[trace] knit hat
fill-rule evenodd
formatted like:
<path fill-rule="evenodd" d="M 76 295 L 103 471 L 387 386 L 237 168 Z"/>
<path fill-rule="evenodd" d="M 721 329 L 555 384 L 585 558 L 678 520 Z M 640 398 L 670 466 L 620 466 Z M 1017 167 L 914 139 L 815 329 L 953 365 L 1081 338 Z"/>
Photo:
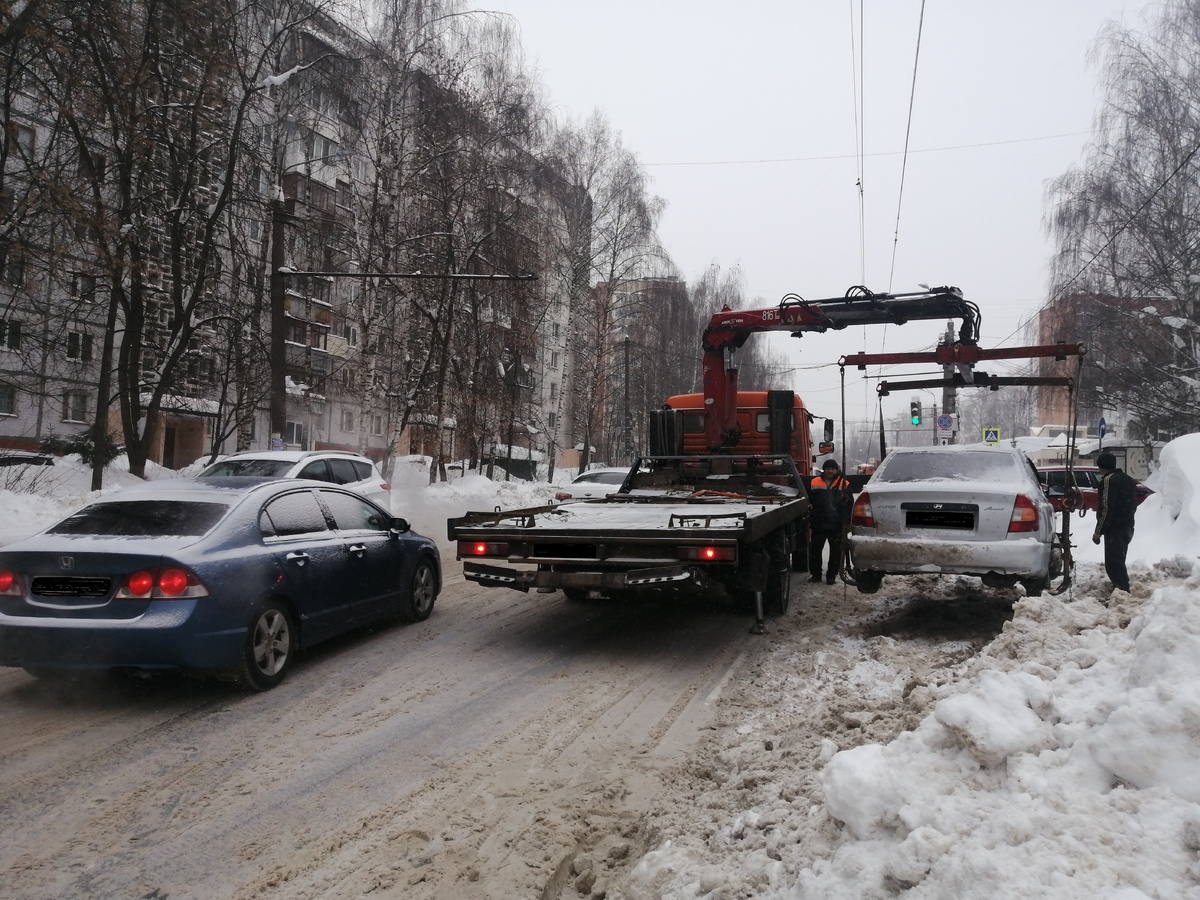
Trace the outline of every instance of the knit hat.
<path fill-rule="evenodd" d="M 1097 456 L 1096 463 L 1097 467 L 1106 470 L 1116 470 L 1116 459 L 1114 454 L 1110 452 L 1104 451 Z"/>
<path fill-rule="evenodd" d="M 822 470 L 839 470 L 840 466 L 836 460 L 832 458 L 827 458 L 822 465 Z"/>

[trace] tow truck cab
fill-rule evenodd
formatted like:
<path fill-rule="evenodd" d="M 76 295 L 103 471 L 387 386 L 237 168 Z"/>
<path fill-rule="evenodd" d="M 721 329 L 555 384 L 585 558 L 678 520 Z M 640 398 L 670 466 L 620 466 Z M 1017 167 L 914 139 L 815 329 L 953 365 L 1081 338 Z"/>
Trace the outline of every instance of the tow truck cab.
<path fill-rule="evenodd" d="M 738 454 L 758 454 L 789 453 L 801 475 L 812 476 L 815 459 L 810 427 L 810 416 L 800 397 L 791 391 L 737 391 L 737 422 L 741 437 L 731 452 Z M 650 442 L 652 455 L 708 455 L 713 452 L 706 444 L 704 395 L 699 392 L 668 397 L 663 408 L 651 412 Z M 822 454 L 833 453 L 833 421 L 824 419 L 824 434 L 818 452 Z"/>

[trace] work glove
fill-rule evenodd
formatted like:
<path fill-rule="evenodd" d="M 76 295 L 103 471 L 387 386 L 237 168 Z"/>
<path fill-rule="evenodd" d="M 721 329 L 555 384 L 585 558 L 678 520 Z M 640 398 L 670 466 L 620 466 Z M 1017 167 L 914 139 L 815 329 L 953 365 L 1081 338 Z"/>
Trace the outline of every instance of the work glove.
<path fill-rule="evenodd" d="M 1092 539 L 1093 544 L 1101 544 L 1101 536 L 1098 534 L 1093 534 Z"/>

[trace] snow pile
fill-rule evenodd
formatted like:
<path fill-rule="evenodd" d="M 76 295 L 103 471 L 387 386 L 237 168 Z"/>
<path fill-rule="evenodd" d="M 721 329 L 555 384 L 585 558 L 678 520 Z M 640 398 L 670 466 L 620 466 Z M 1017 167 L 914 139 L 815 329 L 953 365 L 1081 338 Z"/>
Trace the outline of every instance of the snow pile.
<path fill-rule="evenodd" d="M 969 679 L 952 686 L 918 727 L 888 744 L 870 744 L 835 753 L 820 778 L 828 814 L 845 825 L 851 840 L 801 874 L 793 897 L 892 896 L 895 887 L 919 887 L 923 896 L 1096 897 L 1118 887 L 1130 888 L 1129 897 L 1173 896 L 1195 877 L 1200 834 L 1200 607 L 1195 602 L 1199 571 L 1178 587 L 1161 588 L 1123 628 L 1122 612 L 1090 601 L 1066 605 L 1052 597 L 1022 600 L 1013 624 L 972 667 Z"/>

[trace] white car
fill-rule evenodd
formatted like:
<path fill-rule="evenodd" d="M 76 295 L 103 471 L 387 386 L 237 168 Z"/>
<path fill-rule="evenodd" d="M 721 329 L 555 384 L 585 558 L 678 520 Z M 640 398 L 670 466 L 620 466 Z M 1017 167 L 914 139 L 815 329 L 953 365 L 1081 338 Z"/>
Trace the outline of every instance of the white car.
<path fill-rule="evenodd" d="M 555 494 L 555 500 L 562 501 L 601 498 L 616 492 L 623 483 L 630 470 L 630 467 L 599 467 L 582 472 L 566 487 Z"/>
<path fill-rule="evenodd" d="M 365 456 L 343 451 L 280 451 L 245 451 L 233 454 L 211 464 L 198 473 L 197 477 L 226 476 L 249 476 L 302 478 L 341 485 L 390 510 L 390 485 L 382 478 L 373 462 Z"/>
<path fill-rule="evenodd" d="M 1009 587 L 1021 582 L 1028 595 L 1038 596 L 1061 571 L 1062 559 L 1054 529 L 1054 510 L 1045 497 L 1033 467 L 1025 455 L 1011 446 L 979 444 L 898 448 L 890 451 L 854 503 L 851 522 L 850 551 L 852 574 L 861 593 L 877 591 L 885 574 L 978 575 L 988 587 Z"/>

